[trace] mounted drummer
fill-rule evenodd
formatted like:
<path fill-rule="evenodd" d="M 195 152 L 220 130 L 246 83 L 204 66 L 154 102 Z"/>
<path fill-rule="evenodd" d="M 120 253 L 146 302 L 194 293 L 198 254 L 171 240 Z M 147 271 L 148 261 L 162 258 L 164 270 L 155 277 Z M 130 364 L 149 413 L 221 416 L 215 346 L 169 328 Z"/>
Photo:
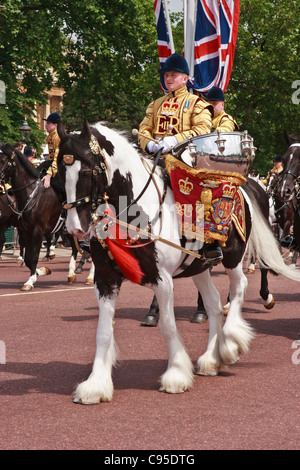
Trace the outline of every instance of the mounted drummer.
<path fill-rule="evenodd" d="M 225 99 L 222 90 L 215 87 L 210 95 L 211 101 L 189 92 L 187 86 L 189 75 L 189 69 L 186 59 L 174 52 L 165 62 L 159 72 L 163 77 L 165 86 L 170 93 L 150 103 L 146 111 L 146 115 L 139 127 L 139 145 L 149 153 L 154 153 L 160 150 L 166 155 L 166 166 L 172 182 L 171 170 L 185 171 L 178 167 L 182 164 L 170 155 L 172 148 L 190 138 L 210 133 L 218 128 L 213 128 L 213 119 L 223 131 L 228 129 L 233 130 L 237 127 L 235 120 L 224 111 L 224 103 Z M 212 169 L 209 173 L 204 169 L 200 177 L 200 169 L 188 170 L 187 174 L 197 178 L 196 186 L 199 190 L 193 193 L 193 199 L 189 197 L 187 202 L 176 202 L 178 212 L 186 204 L 206 204 L 203 253 L 203 258 L 216 264 L 223 259 L 221 246 L 226 244 L 228 228 L 230 224 L 232 207 L 232 198 L 241 182 L 239 175 L 222 176 L 215 173 Z M 184 226 L 181 233 L 191 240 L 195 232 L 195 222 Z M 187 181 L 187 188 L 183 188 L 184 183 L 180 178 L 178 191 L 182 193 L 191 188 L 191 183 Z M 207 200 L 211 201 L 211 208 L 207 207 Z M 214 117 L 214 106 L 219 114 Z M 226 194 L 225 194 L 222 186 L 226 187 Z M 175 191 L 173 183 L 172 190 Z"/>
<path fill-rule="evenodd" d="M 215 132 L 219 131 L 228 132 L 236 131 L 240 128 L 237 123 L 233 117 L 226 112 L 224 108 L 225 104 L 225 97 L 224 93 L 222 89 L 214 85 L 208 92 L 206 98 L 207 102 L 213 106 L 214 110 L 214 115 L 212 125 L 212 131 Z"/>
<path fill-rule="evenodd" d="M 185 58 L 174 52 L 165 62 L 159 73 L 163 76 L 165 85 L 168 89 L 169 93 L 150 103 L 146 111 L 146 115 L 138 128 L 140 136 L 139 141 L 141 148 L 151 154 L 161 150 L 163 154 L 169 153 L 175 145 L 182 142 L 191 137 L 210 133 L 212 129 L 213 106 L 207 102 L 200 96 L 190 93 L 187 88 L 187 84 L 189 77 L 189 68 Z M 212 242 L 210 243 L 205 243 L 203 251 L 206 258 L 212 259 L 216 262 L 222 259 L 222 252 L 217 243 Z"/>

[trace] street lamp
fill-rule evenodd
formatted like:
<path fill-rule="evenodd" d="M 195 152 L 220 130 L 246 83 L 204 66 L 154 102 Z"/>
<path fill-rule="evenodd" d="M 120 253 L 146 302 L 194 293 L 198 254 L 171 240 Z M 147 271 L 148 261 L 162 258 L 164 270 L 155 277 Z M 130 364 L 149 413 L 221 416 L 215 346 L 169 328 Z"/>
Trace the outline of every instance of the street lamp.
<path fill-rule="evenodd" d="M 22 140 L 24 140 L 27 145 L 30 135 L 32 129 L 31 128 L 28 124 L 27 120 L 25 119 L 24 123 L 22 125 L 19 129 L 21 134 Z"/>

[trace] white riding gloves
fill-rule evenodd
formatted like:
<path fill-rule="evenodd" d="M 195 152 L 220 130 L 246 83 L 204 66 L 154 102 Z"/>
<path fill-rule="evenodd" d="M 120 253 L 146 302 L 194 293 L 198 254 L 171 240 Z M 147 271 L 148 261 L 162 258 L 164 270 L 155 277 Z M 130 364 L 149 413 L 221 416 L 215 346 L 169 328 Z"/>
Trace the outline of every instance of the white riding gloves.
<path fill-rule="evenodd" d="M 157 151 L 158 149 L 158 144 L 153 141 L 149 141 L 146 147 L 146 151 L 151 154 Z"/>
<path fill-rule="evenodd" d="M 158 143 L 158 147 L 157 150 L 163 149 L 162 150 L 162 154 L 167 153 L 171 151 L 171 150 L 178 142 L 175 136 L 167 136 Z"/>
<path fill-rule="evenodd" d="M 161 149 L 163 154 L 166 153 L 170 152 L 173 147 L 178 143 L 176 137 L 172 136 L 168 136 L 161 140 L 160 142 L 156 143 L 152 141 L 149 141 L 146 147 L 146 151 L 149 153 L 154 153 Z"/>

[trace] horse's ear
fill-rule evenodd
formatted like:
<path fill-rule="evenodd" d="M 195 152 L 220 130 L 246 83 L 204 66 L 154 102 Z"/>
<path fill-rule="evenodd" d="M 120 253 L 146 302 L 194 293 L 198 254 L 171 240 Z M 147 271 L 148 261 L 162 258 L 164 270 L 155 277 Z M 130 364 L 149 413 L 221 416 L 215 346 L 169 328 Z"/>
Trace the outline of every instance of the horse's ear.
<path fill-rule="evenodd" d="M 286 130 L 284 130 L 284 138 L 287 144 L 290 145 L 290 139 L 288 133 L 287 134 Z"/>
<path fill-rule="evenodd" d="M 83 138 L 85 140 L 90 141 L 91 137 L 91 132 L 89 124 L 87 119 L 85 119 L 83 125 L 83 127 L 81 133 L 81 138 Z"/>
<path fill-rule="evenodd" d="M 57 131 L 59 136 L 61 140 L 66 137 L 67 137 L 67 135 L 63 122 L 59 120 L 57 124 Z"/>

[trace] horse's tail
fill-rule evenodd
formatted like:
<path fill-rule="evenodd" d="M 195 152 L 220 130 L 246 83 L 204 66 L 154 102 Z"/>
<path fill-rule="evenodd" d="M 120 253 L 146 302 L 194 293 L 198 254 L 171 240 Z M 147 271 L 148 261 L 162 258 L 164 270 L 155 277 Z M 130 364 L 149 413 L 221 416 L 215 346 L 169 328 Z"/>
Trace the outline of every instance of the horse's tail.
<path fill-rule="evenodd" d="M 252 226 L 248 243 L 248 247 L 250 256 L 254 255 L 262 268 L 267 268 L 292 280 L 300 282 L 300 273 L 290 266 L 286 265 L 282 257 L 278 243 L 271 229 L 263 215 L 256 201 L 252 200 L 251 202 L 252 206 Z"/>

